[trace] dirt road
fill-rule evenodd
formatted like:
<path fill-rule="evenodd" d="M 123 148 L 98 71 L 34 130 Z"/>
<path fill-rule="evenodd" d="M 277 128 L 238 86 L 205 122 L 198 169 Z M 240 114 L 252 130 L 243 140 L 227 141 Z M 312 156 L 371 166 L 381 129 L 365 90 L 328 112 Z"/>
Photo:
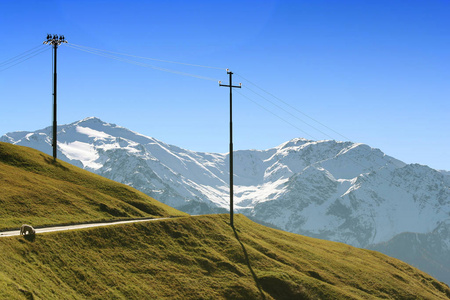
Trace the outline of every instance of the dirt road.
<path fill-rule="evenodd" d="M 141 222 L 155 221 L 160 220 L 165 220 L 170 218 L 155 218 L 151 219 L 139 219 L 122 221 L 108 222 L 97 223 L 83 224 L 79 224 L 63 226 L 49 227 L 36 229 L 36 234 L 52 232 L 70 230 L 74 230 L 79 229 L 96 227 L 103 226 L 109 226 L 121 224 Z M 0 232 L 0 237 L 16 236 L 20 236 L 20 229 L 17 230 Z"/>

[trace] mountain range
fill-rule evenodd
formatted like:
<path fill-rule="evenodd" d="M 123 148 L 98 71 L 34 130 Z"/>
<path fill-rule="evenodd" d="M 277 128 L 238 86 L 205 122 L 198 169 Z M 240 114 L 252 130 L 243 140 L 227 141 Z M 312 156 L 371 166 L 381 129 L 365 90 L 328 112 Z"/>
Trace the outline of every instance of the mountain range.
<path fill-rule="evenodd" d="M 407 164 L 365 144 L 330 140 L 314 141 L 301 138 L 295 138 L 271 149 L 263 150 L 242 150 L 234 152 L 235 211 L 242 213 L 259 222 L 287 231 L 376 250 L 399 258 L 420 268 L 450 285 L 450 270 L 448 258 L 450 254 L 450 177 L 448 171 L 439 171 L 420 164 Z M 131 186 L 170 206 L 192 214 L 203 214 L 227 211 L 229 204 L 229 154 L 195 152 L 162 142 L 113 124 L 92 117 L 66 125 L 58 126 L 58 158 L 100 175 Z M 31 147 L 51 155 L 51 127 L 32 132 L 11 132 L 1 137 L 0 141 Z"/>

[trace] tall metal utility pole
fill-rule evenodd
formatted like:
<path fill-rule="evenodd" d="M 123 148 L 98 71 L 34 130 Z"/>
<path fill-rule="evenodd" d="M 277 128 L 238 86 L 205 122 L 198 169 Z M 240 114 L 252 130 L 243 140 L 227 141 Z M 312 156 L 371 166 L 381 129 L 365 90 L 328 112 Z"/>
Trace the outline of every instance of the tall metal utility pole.
<path fill-rule="evenodd" d="M 47 40 L 42 43 L 46 44 L 53 45 L 54 55 L 53 53 L 54 58 L 53 67 L 53 140 L 52 138 L 53 156 L 54 160 L 56 161 L 57 155 L 57 70 L 57 47 L 62 43 L 67 43 L 63 35 L 57 36 L 59 35 L 53 35 L 47 34 Z"/>
<path fill-rule="evenodd" d="M 230 150 L 230 162 L 229 160 L 230 165 L 230 169 L 229 173 L 230 177 L 230 224 L 234 229 L 233 210 L 233 157 L 233 140 L 232 113 L 232 88 L 241 88 L 242 85 L 237 86 L 233 86 L 232 83 L 232 77 L 233 73 L 227 69 L 227 74 L 229 74 L 229 85 L 227 85 L 221 84 L 221 81 L 219 81 L 219 86 L 228 87 L 230 88 L 230 146 L 229 144 Z"/>

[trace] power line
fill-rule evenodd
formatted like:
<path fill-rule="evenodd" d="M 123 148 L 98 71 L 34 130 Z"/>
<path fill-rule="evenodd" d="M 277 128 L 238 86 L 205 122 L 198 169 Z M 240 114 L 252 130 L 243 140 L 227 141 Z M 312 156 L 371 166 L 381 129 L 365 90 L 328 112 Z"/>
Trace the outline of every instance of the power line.
<path fill-rule="evenodd" d="M 283 111 L 288 114 L 295 118 L 301 122 L 318 131 L 328 137 L 332 139 L 335 139 L 329 135 L 321 130 L 308 123 L 284 108 L 270 100 L 265 97 L 261 95 L 255 91 L 247 87 L 246 88 L 258 96 L 270 103 Z"/>
<path fill-rule="evenodd" d="M 41 45 L 39 45 L 24 52 L 15 56 L 0 63 L 0 66 L 8 64 L 20 59 L 26 56 L 30 54 L 26 54 L 34 50 L 35 53 L 37 51 L 35 49 L 39 48 L 43 48 L 43 46 Z"/>
<path fill-rule="evenodd" d="M 24 55 L 20 56 L 20 55 L 16 56 L 17 58 L 13 60 L 11 59 L 8 61 L 6 61 L 1 65 L 5 66 L 14 62 L 16 62 L 15 63 L 2 69 L 0 69 L 0 72 L 2 72 L 17 65 L 26 61 L 36 56 L 49 50 L 50 49 L 46 48 L 44 49 L 40 49 L 32 52 L 26 55 Z M 21 57 L 19 58 L 18 56 L 19 56 Z"/>
<path fill-rule="evenodd" d="M 326 125 L 296 108 L 285 101 L 276 96 L 247 79 L 242 76 L 243 75 L 237 74 L 235 75 L 237 75 L 259 89 L 276 99 L 292 109 L 303 115 L 313 121 L 317 123 L 331 131 L 337 134 L 345 139 L 350 141 L 351 139 L 345 136 Z"/>
<path fill-rule="evenodd" d="M 238 91 L 239 94 L 245 98 L 271 114 L 280 119 L 291 126 L 300 131 L 306 135 L 310 137 L 315 140 L 317 140 L 317 138 L 316 138 L 300 128 L 290 122 L 268 109 L 263 106 L 245 95 Z"/>
<path fill-rule="evenodd" d="M 81 48 L 83 48 L 88 49 L 92 51 L 105 52 L 120 55 L 126 56 L 143 59 L 156 61 L 168 63 L 177 64 L 196 67 L 207 68 L 223 70 L 227 68 L 223 68 L 211 66 L 202 65 L 189 63 L 180 62 L 165 60 L 134 55 L 116 52 L 95 48 L 79 45 L 78 45 L 71 43 L 71 45 Z"/>
<path fill-rule="evenodd" d="M 73 49 L 85 52 L 104 57 L 123 62 L 139 66 L 153 69 L 161 71 L 175 74 L 207 80 L 217 82 L 218 80 L 217 79 L 199 75 L 183 72 L 165 68 L 158 67 L 156 66 L 141 62 L 123 58 L 109 54 L 103 53 L 93 50 L 89 50 L 77 47 L 72 44 L 70 44 L 66 45 Z"/>

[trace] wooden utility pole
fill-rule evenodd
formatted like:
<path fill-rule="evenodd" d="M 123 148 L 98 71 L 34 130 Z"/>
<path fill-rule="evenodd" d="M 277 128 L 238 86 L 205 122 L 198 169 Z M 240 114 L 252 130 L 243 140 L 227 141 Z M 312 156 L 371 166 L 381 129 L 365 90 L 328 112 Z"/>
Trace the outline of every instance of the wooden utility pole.
<path fill-rule="evenodd" d="M 230 88 L 230 143 L 229 148 L 230 146 L 229 159 L 230 169 L 229 173 L 230 179 L 230 224 L 234 229 L 233 210 L 233 205 L 234 207 L 233 200 L 233 136 L 232 115 L 232 88 L 241 88 L 242 85 L 237 86 L 233 86 L 232 83 L 232 77 L 233 73 L 227 69 L 227 74 L 229 74 L 229 85 L 227 85 L 221 84 L 220 80 L 219 82 L 219 86 L 228 87 Z"/>
<path fill-rule="evenodd" d="M 42 43 L 46 44 L 53 45 L 53 49 L 54 51 L 53 55 L 54 60 L 53 65 L 53 140 L 52 138 L 53 156 L 54 160 L 56 161 L 57 155 L 57 70 L 57 47 L 62 43 L 67 43 L 63 35 L 57 36 L 59 35 L 53 35 L 47 34 L 47 40 Z"/>

